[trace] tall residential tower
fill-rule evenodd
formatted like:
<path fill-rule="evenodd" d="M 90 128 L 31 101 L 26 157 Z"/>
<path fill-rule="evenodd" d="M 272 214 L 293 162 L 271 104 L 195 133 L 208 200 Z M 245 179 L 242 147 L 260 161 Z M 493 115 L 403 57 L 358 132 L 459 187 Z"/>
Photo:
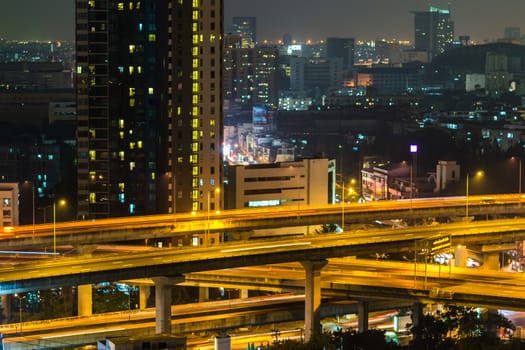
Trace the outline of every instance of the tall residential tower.
<path fill-rule="evenodd" d="M 450 17 L 450 10 L 430 7 L 428 11 L 414 12 L 415 46 L 415 51 L 426 51 L 430 61 L 436 56 L 442 53 L 450 47 L 454 40 L 454 23 Z"/>
<path fill-rule="evenodd" d="M 220 208 L 220 196 L 215 195 L 222 182 L 222 73 L 223 0 L 76 0 L 78 159 L 78 218 L 98 218 L 133 215 L 213 210 Z"/>

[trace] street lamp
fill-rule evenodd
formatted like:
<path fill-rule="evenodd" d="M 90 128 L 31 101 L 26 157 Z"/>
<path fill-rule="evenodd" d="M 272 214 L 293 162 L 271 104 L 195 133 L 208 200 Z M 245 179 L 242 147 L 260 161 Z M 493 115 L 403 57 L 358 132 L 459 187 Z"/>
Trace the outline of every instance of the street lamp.
<path fill-rule="evenodd" d="M 19 316 L 20 330 L 20 334 L 22 334 L 22 302 L 25 298 L 25 296 L 22 296 L 17 293 L 14 294 L 14 295 L 19 301 Z"/>
<path fill-rule="evenodd" d="M 53 256 L 57 257 L 56 256 L 56 208 L 57 202 L 55 199 L 53 202 Z M 66 203 L 66 201 L 62 199 L 63 200 L 59 200 L 58 204 L 61 205 L 65 205 Z"/>
<path fill-rule="evenodd" d="M 466 220 L 468 220 L 469 214 L 468 208 L 469 206 L 469 181 L 470 175 L 471 174 L 467 173 L 466 182 L 466 192 L 465 190 L 466 196 L 466 205 L 465 209 L 466 216 L 465 214 Z M 483 176 L 483 171 L 478 171 L 475 173 L 475 177 L 479 177 Z"/>
<path fill-rule="evenodd" d="M 411 144 L 410 147 L 410 152 L 412 155 L 412 160 L 410 168 L 410 198 L 412 199 L 414 198 L 413 187 L 414 189 L 413 183 L 413 179 L 414 175 L 417 179 L 417 159 L 418 145 L 416 144 Z"/>

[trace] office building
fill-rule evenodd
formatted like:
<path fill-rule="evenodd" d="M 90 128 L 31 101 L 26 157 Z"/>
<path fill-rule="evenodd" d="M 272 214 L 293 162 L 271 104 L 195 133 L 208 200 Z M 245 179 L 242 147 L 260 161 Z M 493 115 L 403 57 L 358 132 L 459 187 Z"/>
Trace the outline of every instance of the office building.
<path fill-rule="evenodd" d="M 228 182 L 226 198 L 228 209 L 238 209 L 251 207 L 320 205 L 334 202 L 335 188 L 335 162 L 322 158 L 317 159 L 305 159 L 298 161 L 283 162 L 266 164 L 236 165 L 228 166 Z"/>
<path fill-rule="evenodd" d="M 15 226 L 18 226 L 19 222 L 19 213 L 18 204 L 19 190 L 18 183 L 0 183 L 0 207 L 2 215 L 2 219 L 0 222 L 0 232 L 9 232 L 10 229 Z"/>
<path fill-rule="evenodd" d="M 308 59 L 304 57 L 290 57 L 290 90 L 297 91 L 305 91 L 311 94 L 317 92 L 315 91 L 324 93 L 328 89 L 335 88 L 339 88 L 343 86 L 343 58 L 319 59 Z"/>
<path fill-rule="evenodd" d="M 207 195 L 222 184 L 222 93 L 221 88 L 223 17 L 223 0 L 203 1 L 151 0 L 120 2 L 105 0 L 76 0 L 77 103 L 78 175 L 78 216 L 82 218 L 97 218 L 132 215 L 196 211 L 220 207 L 220 196 L 207 201 Z"/>
<path fill-rule="evenodd" d="M 328 59 L 335 58 L 342 58 L 343 62 L 343 69 L 347 70 L 351 70 L 354 65 L 354 58 L 355 44 L 353 38 L 337 38 L 331 37 L 327 38 L 326 45 L 326 55 Z"/>
<path fill-rule="evenodd" d="M 436 56 L 444 52 L 454 42 L 454 23 L 451 19 L 450 15 L 450 10 L 446 9 L 441 9 L 434 7 L 430 7 L 428 11 L 414 12 L 415 46 L 415 51 L 426 51 L 428 54 L 429 62 Z"/>
<path fill-rule="evenodd" d="M 256 17 L 233 17 L 232 22 L 232 30 L 233 34 L 239 34 L 242 39 L 242 48 L 252 48 L 257 44 L 256 37 Z"/>

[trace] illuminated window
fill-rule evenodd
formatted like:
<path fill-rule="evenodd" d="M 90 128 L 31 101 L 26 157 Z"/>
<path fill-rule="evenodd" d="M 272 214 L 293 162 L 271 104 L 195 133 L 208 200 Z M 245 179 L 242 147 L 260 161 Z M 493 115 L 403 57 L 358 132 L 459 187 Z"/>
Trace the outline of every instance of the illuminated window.
<path fill-rule="evenodd" d="M 196 166 L 195 165 L 192 169 L 192 175 L 194 176 L 198 176 L 199 174 L 199 168 Z"/>
<path fill-rule="evenodd" d="M 180 116 L 181 114 L 181 108 L 179 105 L 177 108 L 177 115 Z"/>
<path fill-rule="evenodd" d="M 155 180 L 155 172 L 152 172 L 151 175 L 151 179 L 154 180 Z"/>
<path fill-rule="evenodd" d="M 135 167 L 135 162 L 130 162 L 129 165 L 130 171 L 133 171 Z"/>
<path fill-rule="evenodd" d="M 142 67 L 141 66 L 137 66 L 137 70 L 138 74 L 141 74 L 142 72 Z"/>
<path fill-rule="evenodd" d="M 214 43 L 216 38 L 215 34 L 211 34 L 210 37 L 210 42 L 213 43 Z"/>
<path fill-rule="evenodd" d="M 196 34 L 195 33 L 192 37 L 192 43 L 194 44 L 198 44 L 199 42 L 199 36 Z"/>
<path fill-rule="evenodd" d="M 119 151 L 119 158 L 121 161 L 125 160 L 124 151 Z"/>
<path fill-rule="evenodd" d="M 195 58 L 194 58 L 192 62 L 192 67 L 194 68 L 198 68 L 199 66 L 199 60 Z"/>
<path fill-rule="evenodd" d="M 135 100 L 136 99 L 133 98 L 129 99 L 129 105 L 130 107 L 134 107 L 135 105 Z"/>
<path fill-rule="evenodd" d="M 199 100 L 199 96 L 194 94 L 192 97 L 192 103 L 194 104 L 198 104 Z"/>
<path fill-rule="evenodd" d="M 199 84 L 197 83 L 193 83 L 192 86 L 192 91 L 194 92 L 198 92 L 199 90 Z"/>
<path fill-rule="evenodd" d="M 177 159 L 177 161 L 179 164 L 183 163 L 183 157 L 181 156 L 180 155 Z"/>
<path fill-rule="evenodd" d="M 199 18 L 199 12 L 198 10 L 194 10 L 192 14 L 192 19 L 194 20 L 198 20 Z"/>
<path fill-rule="evenodd" d="M 156 40 L 156 34 L 151 33 L 151 34 L 148 35 L 148 41 L 151 42 L 155 42 Z"/>
<path fill-rule="evenodd" d="M 140 149 L 144 148 L 143 147 L 143 142 L 141 141 L 137 141 L 137 147 Z"/>
<path fill-rule="evenodd" d="M 96 193 L 92 192 L 90 192 L 89 197 L 90 203 L 96 203 Z"/>
<path fill-rule="evenodd" d="M 198 164 L 198 155 L 196 154 L 192 155 L 190 155 L 190 163 L 193 164 Z"/>
<path fill-rule="evenodd" d="M 123 11 L 124 9 L 124 4 L 123 2 L 119 2 L 117 6 L 118 11 Z"/>
<path fill-rule="evenodd" d="M 118 184 L 118 189 L 119 187 L 120 192 L 124 192 L 125 188 L 125 184 L 121 182 L 121 183 Z"/>
<path fill-rule="evenodd" d="M 125 124 L 124 119 L 119 119 L 119 128 L 123 129 Z"/>
<path fill-rule="evenodd" d="M 133 10 L 133 2 L 130 1 L 129 4 L 129 10 Z"/>
<path fill-rule="evenodd" d="M 132 75 L 134 71 L 134 67 L 133 66 L 129 66 L 129 74 Z"/>
<path fill-rule="evenodd" d="M 198 8 L 199 6 L 199 0 L 193 0 L 192 3 L 193 8 Z"/>
<path fill-rule="evenodd" d="M 91 181 L 95 181 L 96 177 L 96 172 L 92 171 L 89 173 L 90 179 Z"/>
<path fill-rule="evenodd" d="M 90 0 L 88 1 L 88 5 L 90 8 L 94 8 L 95 6 L 95 0 Z"/>
<path fill-rule="evenodd" d="M 193 107 L 192 110 L 192 115 L 194 116 L 198 116 L 199 114 L 199 108 L 197 107 Z"/>
<path fill-rule="evenodd" d="M 194 143 L 191 144 L 192 153 L 193 152 L 198 152 L 199 150 L 199 143 L 194 142 Z"/>
<path fill-rule="evenodd" d="M 131 97 L 135 96 L 135 88 L 131 87 L 129 89 L 129 96 Z"/>
<path fill-rule="evenodd" d="M 143 29 L 143 23 L 139 23 L 138 28 L 139 26 L 139 31 L 142 31 Z"/>
<path fill-rule="evenodd" d="M 196 22 L 195 21 L 192 25 L 193 32 L 198 32 L 199 28 L 198 30 L 198 23 Z"/>
<path fill-rule="evenodd" d="M 148 89 L 148 93 L 149 95 L 153 95 L 154 93 L 154 88 L 150 87 Z"/>
<path fill-rule="evenodd" d="M 192 128 L 196 129 L 197 128 L 199 127 L 199 120 L 197 118 L 193 118 L 192 121 Z"/>
<path fill-rule="evenodd" d="M 77 74 L 82 74 L 82 66 L 77 66 Z"/>
<path fill-rule="evenodd" d="M 198 136 L 199 134 L 197 130 L 196 130 L 192 132 L 192 140 L 198 140 Z"/>
<path fill-rule="evenodd" d="M 201 196 L 199 196 L 199 191 L 197 190 L 192 190 L 192 199 L 197 199 Z"/>
<path fill-rule="evenodd" d="M 192 203 L 192 211 L 198 211 L 199 209 L 199 202 L 196 202 L 196 201 Z"/>
<path fill-rule="evenodd" d="M 124 139 L 125 134 L 124 131 L 120 131 L 119 134 L 120 139 Z"/>
<path fill-rule="evenodd" d="M 129 45 L 129 53 L 134 53 L 136 48 L 135 45 Z"/>
<path fill-rule="evenodd" d="M 199 48 L 196 46 L 195 45 L 192 49 L 192 55 L 194 56 L 198 56 L 199 54 Z"/>
<path fill-rule="evenodd" d="M 92 160 L 96 160 L 96 151 L 94 150 L 90 150 L 89 153 L 89 159 Z"/>
<path fill-rule="evenodd" d="M 129 148 L 132 149 L 136 148 L 135 147 L 135 142 L 130 142 L 129 144 Z"/>
<path fill-rule="evenodd" d="M 196 70 L 192 72 L 192 79 L 194 80 L 198 80 L 199 78 L 199 71 Z"/>
<path fill-rule="evenodd" d="M 210 119 L 210 126 L 213 127 L 215 126 L 215 119 Z"/>

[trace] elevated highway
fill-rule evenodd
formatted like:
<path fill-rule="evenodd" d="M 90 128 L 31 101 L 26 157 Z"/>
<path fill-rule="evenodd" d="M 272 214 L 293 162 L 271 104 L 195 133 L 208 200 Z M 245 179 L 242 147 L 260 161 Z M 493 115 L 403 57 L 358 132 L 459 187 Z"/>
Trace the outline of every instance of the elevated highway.
<path fill-rule="evenodd" d="M 54 231 L 53 224 L 31 225 L 15 227 L 0 233 L 3 251 L 17 251 L 34 248 L 52 252 L 55 241 L 60 245 L 77 247 L 81 245 L 97 245 L 159 239 L 176 237 L 181 235 L 198 234 L 207 231 L 215 232 L 246 233 L 243 237 L 248 239 L 253 229 L 265 229 L 334 223 L 340 224 L 345 223 L 345 229 L 355 224 L 372 222 L 377 219 L 395 219 L 418 220 L 422 218 L 462 218 L 465 214 L 466 197 L 444 197 L 407 200 L 385 201 L 318 206 L 291 206 L 234 210 L 226 210 L 209 216 L 203 212 L 166 215 L 159 215 L 57 223 Z M 508 195 L 492 195 L 488 201 L 486 196 L 469 196 L 469 217 L 504 217 L 521 216 L 525 214 L 525 196 L 514 194 Z"/>
<path fill-rule="evenodd" d="M 338 257 L 365 256 L 377 253 L 411 251 L 416 242 L 435 239 L 439 237 L 450 237 L 452 245 L 482 245 L 510 243 L 525 239 L 525 219 L 517 219 L 471 222 L 431 226 L 420 226 L 401 229 L 371 230 L 360 232 L 346 232 L 342 234 L 318 235 L 300 237 L 271 239 L 260 241 L 237 242 L 207 247 L 193 247 L 165 248 L 131 254 L 123 253 L 98 256 L 61 257 L 41 260 L 37 266 L 31 263 L 7 265 L 0 266 L 0 294 L 9 294 L 39 289 L 49 289 L 62 286 L 91 284 L 106 281 L 116 281 L 157 276 L 181 276 L 186 273 L 281 263 L 324 260 Z"/>

